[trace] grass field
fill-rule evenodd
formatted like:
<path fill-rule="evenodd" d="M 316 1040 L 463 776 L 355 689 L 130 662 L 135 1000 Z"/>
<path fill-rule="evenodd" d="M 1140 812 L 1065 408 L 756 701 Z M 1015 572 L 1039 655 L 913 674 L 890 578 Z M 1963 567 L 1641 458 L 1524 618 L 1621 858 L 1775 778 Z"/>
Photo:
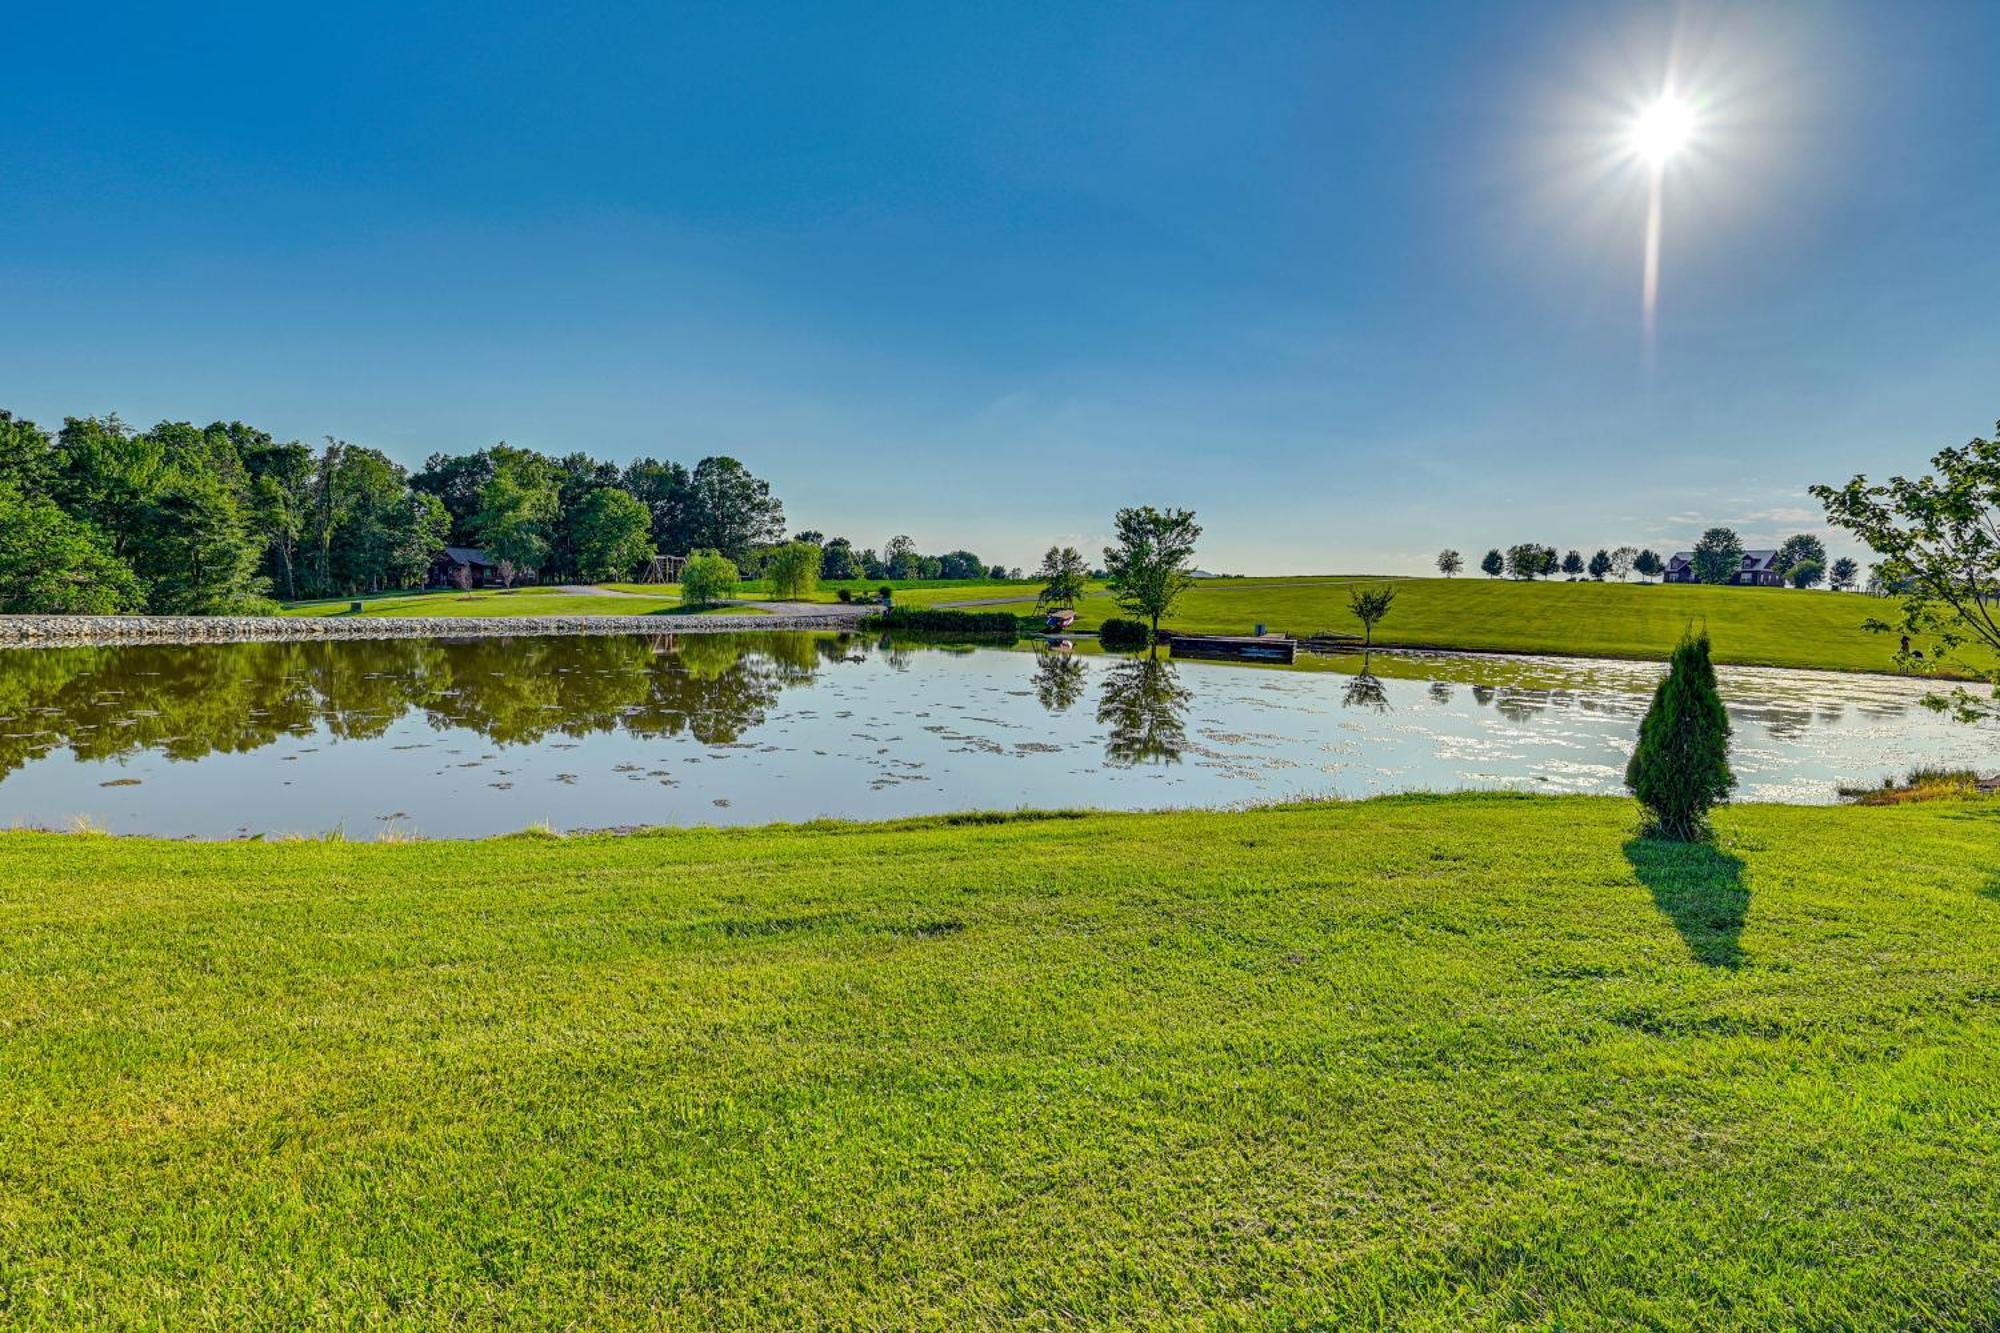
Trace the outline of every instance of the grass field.
<path fill-rule="evenodd" d="M 1895 636 L 1871 634 L 1860 627 L 1870 617 L 1894 619 L 1894 604 L 1853 594 L 1688 585 L 1498 581 L 1480 578 L 1387 580 L 1360 575 L 1204 581 L 1186 594 L 1167 624 L 1193 633 L 1247 633 L 1257 624 L 1303 636 L 1322 630 L 1359 633 L 1346 602 L 1355 585 L 1393 581 L 1399 597 L 1374 637 L 1379 645 L 1663 660 L 1686 627 L 1707 627 L 1718 661 L 1730 664 L 1893 672 Z M 645 599 L 578 596 L 540 588 L 498 592 L 393 594 L 367 599 L 364 615 L 638 614 L 677 607 L 679 589 L 672 585 L 605 585 L 645 594 Z M 917 608 L 1007 598 L 1021 600 L 987 609 L 1034 613 L 1035 584 L 939 581 L 896 585 L 895 603 Z M 1103 585 L 1094 585 L 1079 607 L 1079 629 L 1093 629 L 1107 616 L 1121 614 Z M 287 614 L 345 614 L 347 599 L 290 606 Z M 834 601 L 839 587 L 872 594 L 875 583 L 822 586 L 814 600 Z M 738 594 L 745 598 L 769 597 L 768 585 L 748 582 Z M 1974 653 L 1964 663 L 1979 664 L 1989 660 Z"/>
<path fill-rule="evenodd" d="M 197 844 L 37 834 L 0 834 L 0 1307 L 12 1324 L 890 1326 L 1214 1323 L 1236 1326 L 1994 1326 L 2000 1306 L 2000 803 L 1726 810 L 1717 848 L 1665 849 L 1634 841 L 1628 802 L 1467 796 L 1232 813 L 1054 818 L 431 844 Z"/>
<path fill-rule="evenodd" d="M 1393 582 L 1399 597 L 1374 634 L 1377 644 L 1607 657 L 1666 658 L 1686 626 L 1706 626 L 1713 639 L 1715 660 L 1734 664 L 1893 672 L 1895 636 L 1871 634 L 1860 627 L 1869 618 L 1895 619 L 1895 603 L 1854 594 L 1691 585 L 1539 582 L 1477 579 L 1329 579 L 1252 579 L 1202 582 L 1187 594 L 1168 621 L 1176 629 L 1199 633 L 1247 633 L 1257 623 L 1303 636 L 1322 629 L 1360 633 L 1346 603 L 1355 583 Z M 1093 592 L 1078 609 L 1082 628 L 1119 613 L 1108 592 Z"/>

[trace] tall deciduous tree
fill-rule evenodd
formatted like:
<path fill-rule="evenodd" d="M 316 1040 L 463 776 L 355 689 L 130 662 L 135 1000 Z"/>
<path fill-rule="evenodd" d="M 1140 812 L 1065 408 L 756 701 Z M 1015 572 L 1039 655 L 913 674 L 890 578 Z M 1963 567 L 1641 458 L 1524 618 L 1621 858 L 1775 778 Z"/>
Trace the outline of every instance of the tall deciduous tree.
<path fill-rule="evenodd" d="M 773 494 L 768 483 L 754 476 L 736 459 L 724 456 L 702 458 L 690 475 L 688 503 L 690 543 L 716 550 L 739 565 L 750 559 L 756 546 L 782 540 L 785 525 L 783 506 Z"/>
<path fill-rule="evenodd" d="M 1611 557 L 1609 552 L 1601 548 L 1590 558 L 1587 571 L 1593 580 L 1602 580 L 1613 568 Z"/>
<path fill-rule="evenodd" d="M 1447 548 L 1440 552 L 1436 559 L 1436 566 L 1440 573 L 1448 579 L 1454 576 L 1463 569 L 1463 560 L 1458 550 Z"/>
<path fill-rule="evenodd" d="M 575 505 L 569 529 L 578 576 L 590 582 L 627 577 L 657 553 L 653 542 L 651 516 L 643 502 L 623 489 L 605 486 L 592 491 Z"/>
<path fill-rule="evenodd" d="M 1397 594 L 1394 588 L 1384 585 L 1366 589 L 1357 588 L 1350 591 L 1350 612 L 1362 623 L 1364 630 L 1364 649 L 1372 648 L 1372 629 L 1389 613 Z"/>
<path fill-rule="evenodd" d="M 1827 553 L 1823 541 L 1814 534 L 1800 533 L 1787 538 L 1777 551 L 1773 564 L 1774 571 L 1789 581 L 1790 572 L 1796 566 L 1804 562 L 1814 562 L 1823 568 L 1827 562 Z"/>
<path fill-rule="evenodd" d="M 1657 552 L 1648 548 L 1640 551 L 1634 559 L 1632 568 L 1644 579 L 1649 580 L 1660 576 L 1665 570 L 1665 563 Z"/>
<path fill-rule="evenodd" d="M 1610 572 L 1620 581 L 1625 580 L 1634 568 L 1639 553 L 1633 546 L 1623 545 L 1609 552 L 1610 564 Z"/>
<path fill-rule="evenodd" d="M 1480 567 L 1482 571 L 1490 577 L 1499 577 L 1505 570 L 1505 558 L 1498 548 L 1490 549 L 1482 559 Z"/>
<path fill-rule="evenodd" d="M 1117 543 L 1104 549 L 1107 577 L 1120 607 L 1149 622 L 1149 636 L 1157 640 L 1159 623 L 1192 583 L 1192 555 L 1201 531 L 1193 511 L 1146 506 L 1119 510 L 1113 523 Z"/>
<path fill-rule="evenodd" d="M 1046 552 L 1036 575 L 1044 584 L 1037 597 L 1038 606 L 1071 609 L 1084 592 L 1088 572 L 1086 560 L 1076 548 L 1052 545 Z"/>
<path fill-rule="evenodd" d="M 1740 539 L 1733 530 L 1721 526 L 1706 530 L 1692 552 L 1692 562 L 1697 580 L 1707 584 L 1727 584 L 1742 571 L 1744 548 Z"/>
<path fill-rule="evenodd" d="M 129 566 L 112 553 L 110 541 L 86 521 L 68 514 L 47 498 L 25 496 L 14 483 L 0 480 L 0 613 L 87 614 L 92 616 L 145 610 L 144 590 Z"/>

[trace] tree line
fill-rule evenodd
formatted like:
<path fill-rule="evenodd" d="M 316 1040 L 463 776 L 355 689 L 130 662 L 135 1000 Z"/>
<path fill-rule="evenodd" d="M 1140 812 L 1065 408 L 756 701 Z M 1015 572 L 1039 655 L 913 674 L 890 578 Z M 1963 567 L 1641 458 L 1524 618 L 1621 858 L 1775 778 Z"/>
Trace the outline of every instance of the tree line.
<path fill-rule="evenodd" d="M 1560 555 L 1554 546 L 1530 542 L 1489 549 L 1478 566 L 1487 576 L 1530 580 L 1562 574 L 1572 580 L 1586 578 L 1600 582 L 1608 576 L 1623 582 L 1634 572 L 1647 581 L 1663 576 L 1668 564 L 1654 549 L 1623 546 L 1613 549 L 1600 548 L 1587 560 L 1577 548 Z M 1823 542 L 1816 536 L 1801 533 L 1788 538 L 1778 550 L 1772 569 L 1782 580 L 1797 588 L 1811 588 L 1825 582 L 1837 590 L 1854 588 L 1860 570 L 1855 560 L 1844 557 L 1829 563 Z M 1690 555 L 1697 582 L 1726 584 L 1740 572 L 1745 551 L 1742 542 L 1731 529 L 1717 527 L 1707 530 Z M 1447 548 L 1439 553 L 1435 565 L 1447 579 L 1463 571 L 1465 561 L 1457 550 Z"/>
<path fill-rule="evenodd" d="M 633 577 L 658 553 L 714 552 L 754 579 L 777 552 L 803 541 L 815 547 L 821 576 L 837 579 L 986 578 L 1009 573 L 962 549 L 927 557 L 908 536 L 893 537 L 882 554 L 810 531 L 786 542 L 784 507 L 768 483 L 731 456 L 707 456 L 691 466 L 647 456 L 621 465 L 577 451 L 558 457 L 503 443 L 465 454 L 434 453 L 413 473 L 381 451 L 330 437 L 317 449 L 237 422 L 165 422 L 141 431 L 111 416 L 67 418 L 55 433 L 0 409 L 0 612 L 206 614 L 268 613 L 272 600 L 348 596 L 420 586 L 444 545 L 481 548 L 499 564 L 504 580 L 595 581 Z"/>

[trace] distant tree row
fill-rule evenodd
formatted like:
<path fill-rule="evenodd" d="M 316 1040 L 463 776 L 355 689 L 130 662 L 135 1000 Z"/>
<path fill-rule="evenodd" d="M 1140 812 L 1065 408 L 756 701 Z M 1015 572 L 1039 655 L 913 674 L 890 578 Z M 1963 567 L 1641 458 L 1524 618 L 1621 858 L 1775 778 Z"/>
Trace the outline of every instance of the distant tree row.
<path fill-rule="evenodd" d="M 958 549 L 938 555 L 921 555 L 912 537 L 900 534 L 891 538 L 879 553 L 873 548 L 856 548 L 846 537 L 825 538 L 821 532 L 811 531 L 799 533 L 795 539 L 820 546 L 822 553 L 821 577 L 828 580 L 879 579 L 904 581 L 945 579 L 964 580 L 1021 578 L 1021 570 L 987 563 L 970 550 Z"/>
<path fill-rule="evenodd" d="M 1613 550 L 1600 549 L 1587 561 L 1577 549 L 1560 556 L 1555 547 L 1536 543 L 1520 543 L 1505 549 L 1491 548 L 1482 559 L 1479 568 L 1490 577 L 1506 576 L 1523 581 L 1564 574 L 1573 579 L 1585 576 L 1600 581 L 1608 575 L 1622 581 L 1637 572 L 1644 580 L 1659 577 L 1667 566 L 1657 552 L 1624 545 Z M 1437 558 L 1437 568 L 1448 578 L 1463 570 L 1463 559 L 1457 550 L 1445 549 Z"/>
<path fill-rule="evenodd" d="M 1663 576 L 1668 565 L 1655 550 L 1623 546 L 1613 549 L 1600 548 L 1587 559 L 1575 548 L 1559 556 L 1555 547 L 1536 543 L 1521 543 L 1505 549 L 1490 548 L 1478 567 L 1488 576 L 1530 580 L 1562 574 L 1573 580 L 1585 577 L 1599 582 L 1608 576 L 1624 582 L 1634 572 L 1647 581 Z M 1852 589 L 1860 571 L 1856 561 L 1844 557 L 1828 565 L 1823 542 L 1810 534 L 1797 534 L 1785 541 L 1774 560 L 1773 570 L 1794 588 L 1810 588 L 1827 581 L 1835 589 Z M 1734 532 L 1725 528 L 1708 529 L 1690 557 L 1698 582 L 1727 583 L 1741 571 L 1745 550 Z M 1465 568 L 1460 552 L 1447 548 L 1436 559 L 1436 568 L 1449 579 Z"/>
<path fill-rule="evenodd" d="M 657 552 L 715 549 L 748 564 L 783 538 L 783 508 L 768 486 L 731 457 L 707 457 L 691 468 L 646 457 L 622 468 L 577 452 L 558 459 L 503 443 L 468 455 L 433 454 L 414 476 L 380 451 L 330 438 L 320 448 L 282 441 L 242 423 L 165 422 L 142 432 L 113 417 L 68 418 L 54 435 L 0 410 L 0 612 L 216 614 L 269 609 L 268 597 L 341 596 L 418 585 L 445 544 L 483 547 L 508 571 L 549 580 L 629 577 Z"/>

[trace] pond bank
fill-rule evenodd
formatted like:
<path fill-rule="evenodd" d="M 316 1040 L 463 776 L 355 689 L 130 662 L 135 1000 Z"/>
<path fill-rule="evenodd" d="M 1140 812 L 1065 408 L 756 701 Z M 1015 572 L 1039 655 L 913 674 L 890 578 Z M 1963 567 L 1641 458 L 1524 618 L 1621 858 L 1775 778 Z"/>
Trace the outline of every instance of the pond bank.
<path fill-rule="evenodd" d="M 454 638 L 541 635 L 700 633 L 847 628 L 855 626 L 867 609 L 832 603 L 822 608 L 794 604 L 782 614 L 490 616 L 480 617 L 252 616 L 248 617 L 159 616 L 0 616 L 0 646 L 68 646 L 128 643 L 192 643 L 343 639 Z"/>

